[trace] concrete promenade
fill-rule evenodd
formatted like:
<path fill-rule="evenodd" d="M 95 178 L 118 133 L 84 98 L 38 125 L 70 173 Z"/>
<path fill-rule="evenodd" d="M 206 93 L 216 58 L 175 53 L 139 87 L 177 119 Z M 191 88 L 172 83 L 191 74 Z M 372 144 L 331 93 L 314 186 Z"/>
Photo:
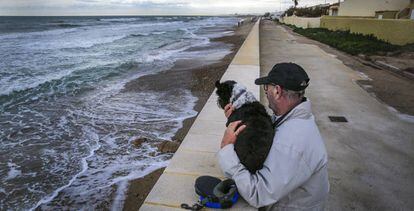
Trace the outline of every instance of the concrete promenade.
<path fill-rule="evenodd" d="M 394 111 L 361 88 L 355 81 L 360 80 L 371 80 L 364 75 L 347 67 L 334 56 L 327 53 L 317 46 L 297 42 L 295 36 L 286 31 L 283 27 L 269 21 L 263 21 L 261 32 L 261 55 L 262 75 L 266 75 L 274 64 L 280 62 L 294 62 L 302 66 L 310 76 L 310 84 L 306 94 L 312 103 L 312 108 L 317 123 L 326 144 L 329 158 L 329 180 L 331 186 L 327 210 L 412 210 L 414 206 L 414 156 L 414 118 Z M 346 123 L 330 122 L 329 116 L 343 116 L 349 121 Z M 267 104 L 264 97 L 262 103 Z"/>
<path fill-rule="evenodd" d="M 195 179 L 200 176 L 205 175 L 215 176 L 224 179 L 215 156 L 219 149 L 221 139 L 224 133 L 226 120 L 223 111 L 217 105 L 217 98 L 215 93 L 212 94 L 199 114 L 179 148 L 172 158 L 170 163 L 161 176 L 147 197 L 140 210 L 180 210 L 181 203 L 186 203 L 191 205 L 198 201 L 198 197 L 195 193 L 194 188 Z M 260 68 L 259 59 L 259 21 L 253 27 L 250 33 L 230 64 L 221 81 L 228 80 L 235 80 L 243 84 L 259 99 L 260 90 L 259 86 L 254 85 L 254 79 L 259 77 Z M 256 210 L 248 205 L 242 198 L 231 210 Z"/>

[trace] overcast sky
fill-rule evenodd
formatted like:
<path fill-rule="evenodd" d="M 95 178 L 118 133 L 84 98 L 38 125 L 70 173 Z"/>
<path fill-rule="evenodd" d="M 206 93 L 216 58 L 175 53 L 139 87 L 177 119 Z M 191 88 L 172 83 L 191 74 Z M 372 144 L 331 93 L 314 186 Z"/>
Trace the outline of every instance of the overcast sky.
<path fill-rule="evenodd" d="M 243 13 L 259 13 L 279 11 L 293 6 L 292 0 L 0 0 L 0 15 L 63 15 L 213 15 Z M 339 1 L 337 0 L 299 0 L 299 6 L 309 6 L 324 3 L 331 3 Z"/>

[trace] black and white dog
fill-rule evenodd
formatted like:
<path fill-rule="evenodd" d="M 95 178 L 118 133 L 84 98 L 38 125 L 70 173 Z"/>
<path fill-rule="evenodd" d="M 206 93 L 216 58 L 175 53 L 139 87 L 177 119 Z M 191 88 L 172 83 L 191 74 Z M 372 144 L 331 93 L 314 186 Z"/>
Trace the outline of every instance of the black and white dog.
<path fill-rule="evenodd" d="M 247 126 L 237 137 L 235 145 L 235 150 L 241 163 L 252 173 L 263 168 L 263 164 L 269 152 L 273 142 L 274 132 L 274 127 L 273 129 L 271 118 L 266 111 L 264 106 L 258 102 L 251 92 L 247 91 L 244 86 L 234 81 L 229 80 L 222 83 L 220 81 L 216 81 L 215 85 L 217 89 L 216 93 L 218 96 L 218 105 L 223 109 L 229 102 L 236 108 L 229 117 L 226 126 L 235 121 L 242 120 L 242 124 Z"/>

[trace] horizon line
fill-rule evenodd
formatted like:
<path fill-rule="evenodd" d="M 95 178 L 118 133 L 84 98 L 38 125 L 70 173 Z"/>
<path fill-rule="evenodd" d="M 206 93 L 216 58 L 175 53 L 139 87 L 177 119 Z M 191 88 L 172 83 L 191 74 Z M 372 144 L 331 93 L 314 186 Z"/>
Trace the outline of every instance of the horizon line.
<path fill-rule="evenodd" d="M 235 13 L 233 14 L 185 14 L 153 14 L 155 15 L 141 14 L 143 15 L 138 14 L 134 15 L 130 14 L 125 14 L 121 15 L 115 14 L 100 14 L 86 15 L 82 14 L 78 15 L 0 15 L 0 17 L 83 17 L 88 16 L 92 17 L 99 16 L 254 16 L 261 15 L 261 12 L 260 14 L 256 13 L 251 13 L 241 14 Z"/>

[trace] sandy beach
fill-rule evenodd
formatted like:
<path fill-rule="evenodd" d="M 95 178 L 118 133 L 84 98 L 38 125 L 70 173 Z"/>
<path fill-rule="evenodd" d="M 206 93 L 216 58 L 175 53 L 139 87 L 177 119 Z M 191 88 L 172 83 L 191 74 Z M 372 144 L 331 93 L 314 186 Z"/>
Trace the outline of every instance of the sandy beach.
<path fill-rule="evenodd" d="M 182 59 L 177 61 L 172 69 L 157 74 L 144 76 L 128 83 L 124 86 L 126 91 L 154 90 L 167 91 L 174 96 L 176 89 L 181 88 L 189 89 L 198 99 L 194 108 L 199 113 L 214 89 L 214 82 L 220 79 L 250 31 L 254 23 L 246 23 L 240 27 L 233 28 L 234 32 L 232 35 L 218 38 L 214 38 L 209 41 L 221 44 L 232 44 L 232 52 L 221 59 L 217 60 L 213 58 L 205 58 L 197 60 L 193 59 Z M 124 210 L 138 210 L 153 186 L 165 168 L 161 168 L 151 173 L 142 178 L 137 179 L 130 182 L 124 206 Z M 182 128 L 177 132 L 173 138 L 178 143 L 182 141 L 196 118 L 195 117 L 184 120 Z M 188 53 L 200 49 L 187 49 Z"/>

